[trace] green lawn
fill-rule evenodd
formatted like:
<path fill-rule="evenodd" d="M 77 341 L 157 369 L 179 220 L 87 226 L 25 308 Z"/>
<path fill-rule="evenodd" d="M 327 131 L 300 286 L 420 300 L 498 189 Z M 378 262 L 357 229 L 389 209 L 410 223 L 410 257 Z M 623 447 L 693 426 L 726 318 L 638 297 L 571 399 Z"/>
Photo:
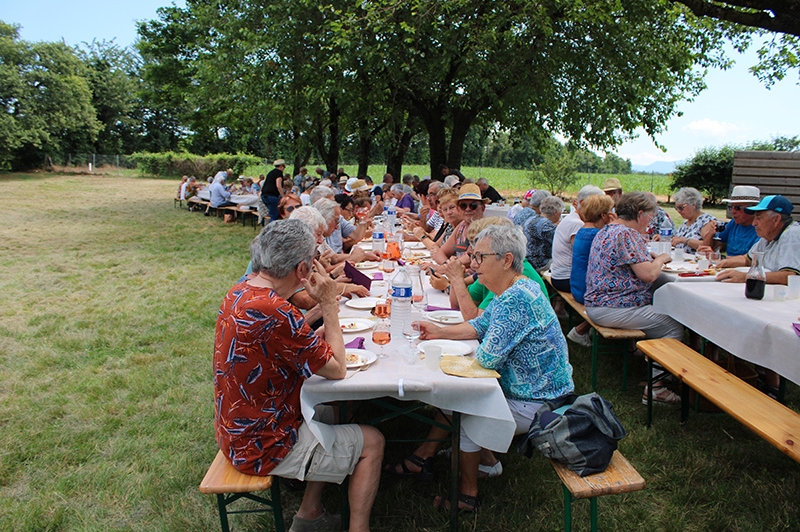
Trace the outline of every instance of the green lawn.
<path fill-rule="evenodd" d="M 254 230 L 172 207 L 177 181 L 126 177 L 40 175 L 0 175 L 0 184 L 6 192 L 0 219 L 0 484 L 0 531 L 178 531 L 219 530 L 215 501 L 196 488 L 216 452 L 213 430 L 211 358 L 216 314 L 223 295 L 244 271 Z M 694 414 L 685 428 L 679 426 L 677 408 L 657 408 L 654 427 L 647 431 L 639 383 L 646 376 L 644 360 L 633 360 L 629 391 L 620 391 L 621 362 L 616 356 L 603 357 L 599 385 L 629 431 L 619 448 L 648 482 L 644 491 L 600 499 L 600 526 L 606 531 L 735 531 L 800 530 L 800 471 L 797 464 L 725 415 Z M 506 472 L 497 479 L 481 481 L 482 506 L 477 515 L 462 517 L 462 529 L 481 531 L 561 530 L 563 496 L 554 472 L 543 457 L 523 458 L 513 450 L 501 457 Z M 446 531 L 448 518 L 432 509 L 433 496 L 447 492 L 447 464 L 440 460 L 434 483 L 383 479 L 371 522 L 375 531 Z M 570 345 L 578 392 L 588 392 L 590 359 L 588 350 Z M 234 516 L 233 530 L 272 530 L 268 516 Z M 575 530 L 588 530 L 588 504 L 576 504 Z M 381 427 L 388 433 L 414 434 L 425 430 L 412 423 Z M 300 499 L 296 492 L 284 490 L 285 514 L 290 518 Z M 388 447 L 386 459 L 396 459 L 410 451 L 408 445 Z M 789 385 L 788 401 L 797 410 L 800 400 L 797 386 Z M 337 507 L 338 493 L 332 489 L 325 494 L 328 507 Z"/>

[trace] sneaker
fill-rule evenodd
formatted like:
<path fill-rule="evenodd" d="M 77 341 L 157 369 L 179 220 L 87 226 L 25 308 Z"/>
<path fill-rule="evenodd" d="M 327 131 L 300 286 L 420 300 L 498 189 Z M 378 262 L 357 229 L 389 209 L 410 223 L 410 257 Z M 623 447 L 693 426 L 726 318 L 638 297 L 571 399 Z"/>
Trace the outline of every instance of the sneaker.
<path fill-rule="evenodd" d="M 572 328 L 567 335 L 567 338 L 580 345 L 588 347 L 592 347 L 592 341 L 589 331 L 585 334 L 581 334 L 577 332 L 576 328 Z"/>
<path fill-rule="evenodd" d="M 324 510 L 322 515 L 318 518 L 313 520 L 308 520 L 300 518 L 295 515 L 289 532 L 324 532 L 341 530 L 341 519 L 339 514 L 331 514 Z"/>
<path fill-rule="evenodd" d="M 679 395 L 665 387 L 654 387 L 653 392 L 653 404 L 661 404 L 672 405 L 681 403 L 681 399 Z M 645 387 L 642 399 L 642 404 L 647 405 L 647 387 Z"/>
<path fill-rule="evenodd" d="M 503 472 L 502 463 L 499 461 L 493 466 L 482 465 L 484 464 L 479 465 L 479 477 L 483 478 L 484 477 L 492 478 L 499 477 Z"/>

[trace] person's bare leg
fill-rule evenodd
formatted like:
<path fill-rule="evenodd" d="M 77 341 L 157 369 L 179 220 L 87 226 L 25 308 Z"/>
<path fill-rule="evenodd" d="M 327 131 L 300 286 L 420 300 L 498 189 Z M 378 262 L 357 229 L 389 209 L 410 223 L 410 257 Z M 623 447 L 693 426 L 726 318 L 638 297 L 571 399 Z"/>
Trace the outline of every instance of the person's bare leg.
<path fill-rule="evenodd" d="M 470 452 L 466 452 L 460 451 L 460 475 L 459 494 L 473 497 L 477 497 L 478 493 L 478 469 L 481 459 L 482 451 Z M 444 508 L 449 509 L 449 496 L 437 496 L 434 500 L 434 505 L 438 507 L 444 502 Z M 465 503 L 459 501 L 459 508 L 464 509 L 468 508 Z"/>
<path fill-rule="evenodd" d="M 426 437 L 427 441 L 423 442 L 413 453 L 420 458 L 425 460 L 435 455 L 440 446 L 440 442 L 431 440 L 442 440 L 447 438 L 450 433 L 447 430 L 437 426 L 432 426 Z M 442 414 L 438 409 L 434 419 L 441 424 L 448 424 L 451 420 Z M 417 473 L 421 471 L 420 467 L 404 459 L 405 467 L 413 473 Z M 403 473 L 403 468 L 399 464 L 395 466 L 395 471 L 399 474 Z"/>
<path fill-rule="evenodd" d="M 591 327 L 588 322 L 584 321 L 577 325 L 575 327 L 576 332 L 581 335 L 585 335 L 591 328 Z"/>
<path fill-rule="evenodd" d="M 480 452 L 480 465 L 488 466 L 491 467 L 495 465 L 499 460 L 495 456 L 492 451 L 484 448 L 482 448 Z"/>
<path fill-rule="evenodd" d="M 354 470 L 349 482 L 348 495 L 350 506 L 350 532 L 364 532 L 369 531 L 369 522 L 371 509 L 378 490 L 385 443 L 383 435 L 374 427 L 366 426 L 360 426 L 364 436 L 364 445 L 360 459 Z"/>
<path fill-rule="evenodd" d="M 322 494 L 325 484 L 324 482 L 317 482 L 307 481 L 303 498 L 296 514 L 299 518 L 307 520 L 313 520 L 318 518 L 323 514 L 324 510 L 321 500 Z"/>

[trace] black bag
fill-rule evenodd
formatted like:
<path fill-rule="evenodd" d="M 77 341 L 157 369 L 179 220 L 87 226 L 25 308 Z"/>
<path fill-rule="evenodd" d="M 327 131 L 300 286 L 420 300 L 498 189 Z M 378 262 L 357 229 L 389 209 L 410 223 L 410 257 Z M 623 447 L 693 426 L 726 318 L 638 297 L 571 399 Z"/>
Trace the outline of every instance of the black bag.
<path fill-rule="evenodd" d="M 546 403 L 536 413 L 526 436 L 519 446 L 518 451 L 530 458 L 535 447 L 547 457 L 563 463 L 571 470 L 583 477 L 595 473 L 604 471 L 608 467 L 619 440 L 625 437 L 626 431 L 613 411 L 612 404 L 596 393 L 578 396 L 571 394 Z M 568 405 L 567 409 L 561 414 L 554 411 Z"/>

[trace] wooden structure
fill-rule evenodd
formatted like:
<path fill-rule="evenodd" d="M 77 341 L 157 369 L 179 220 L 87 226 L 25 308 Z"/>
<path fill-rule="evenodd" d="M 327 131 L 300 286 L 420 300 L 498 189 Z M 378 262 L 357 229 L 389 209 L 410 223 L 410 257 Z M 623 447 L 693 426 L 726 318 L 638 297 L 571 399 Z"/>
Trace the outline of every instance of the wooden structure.
<path fill-rule="evenodd" d="M 689 410 L 688 388 L 693 389 L 762 438 L 795 460 L 800 462 L 800 414 L 792 410 L 746 383 L 734 375 L 674 338 L 639 341 L 637 346 L 649 358 L 650 364 L 655 361 L 680 380 L 682 384 L 681 422 L 687 421 Z M 649 382 L 647 423 L 649 428 L 652 416 L 652 382 Z M 649 380 L 653 380 L 651 370 Z"/>
<path fill-rule="evenodd" d="M 613 454 L 611 462 L 605 471 L 583 477 L 572 471 L 563 464 L 554 460 L 551 463 L 562 482 L 564 493 L 564 527 L 566 532 L 571 532 L 572 520 L 571 506 L 574 499 L 590 499 L 590 507 L 591 530 L 594 532 L 598 531 L 597 497 L 606 495 L 636 491 L 645 487 L 645 481 L 641 476 L 622 454 L 617 450 Z"/>
<path fill-rule="evenodd" d="M 229 532 L 228 515 L 239 513 L 254 513 L 272 511 L 274 515 L 275 531 L 283 532 L 284 528 L 278 479 L 271 476 L 259 476 L 247 475 L 236 470 L 221 452 L 219 451 L 199 487 L 201 493 L 216 495 L 222 531 Z M 227 506 L 241 498 L 245 498 L 260 503 L 262 507 L 254 509 L 228 510 Z M 270 490 L 271 495 L 269 499 L 252 494 L 254 492 Z"/>
<path fill-rule="evenodd" d="M 796 221 L 800 221 L 800 153 L 796 152 L 772 151 L 736 151 L 734 155 L 734 163 L 732 185 L 746 185 L 757 186 L 760 190 L 762 197 L 768 195 L 782 195 L 794 204 L 793 216 Z"/>
<path fill-rule="evenodd" d="M 598 357 L 601 352 L 623 352 L 623 377 L 622 388 L 624 392 L 627 388 L 628 359 L 629 355 L 627 347 L 630 341 L 642 340 L 646 337 L 644 331 L 603 327 L 596 324 L 588 317 L 584 305 L 576 301 L 571 293 L 559 291 L 553 287 L 556 292 L 560 295 L 571 308 L 576 313 L 592 327 L 592 370 L 591 374 L 592 390 L 596 392 L 597 382 Z M 541 277 L 552 287 L 551 273 L 545 272 Z M 607 344 L 601 344 L 599 340 L 601 336 Z M 570 317 L 570 326 L 572 321 Z"/>

